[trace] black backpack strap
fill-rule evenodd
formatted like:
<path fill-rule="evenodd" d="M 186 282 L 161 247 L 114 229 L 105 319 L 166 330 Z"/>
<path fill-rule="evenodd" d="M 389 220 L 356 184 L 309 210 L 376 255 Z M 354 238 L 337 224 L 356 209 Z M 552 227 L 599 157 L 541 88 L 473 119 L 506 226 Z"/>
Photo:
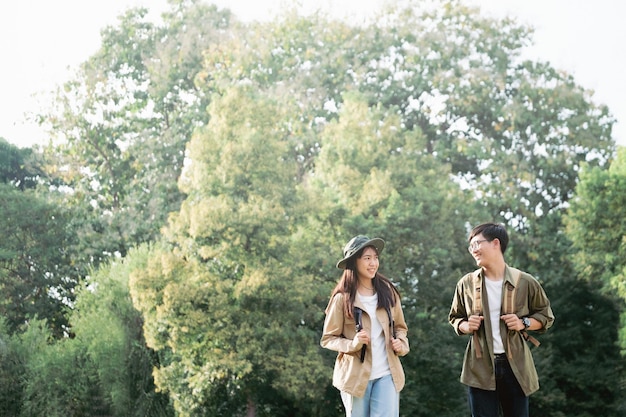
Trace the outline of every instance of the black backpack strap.
<path fill-rule="evenodd" d="M 353 311 L 353 315 L 355 319 L 356 325 L 356 331 L 357 333 L 361 330 L 363 329 L 362 320 L 362 316 L 363 310 L 360 308 L 355 306 Z M 364 361 L 366 350 L 367 345 L 363 345 L 361 350 L 360 357 L 360 361 L 364 363 Z"/>
<path fill-rule="evenodd" d="M 389 307 L 387 307 L 386 310 L 388 317 L 390 326 L 391 334 L 394 339 L 396 338 L 395 328 L 395 324 L 392 316 L 391 311 Z"/>

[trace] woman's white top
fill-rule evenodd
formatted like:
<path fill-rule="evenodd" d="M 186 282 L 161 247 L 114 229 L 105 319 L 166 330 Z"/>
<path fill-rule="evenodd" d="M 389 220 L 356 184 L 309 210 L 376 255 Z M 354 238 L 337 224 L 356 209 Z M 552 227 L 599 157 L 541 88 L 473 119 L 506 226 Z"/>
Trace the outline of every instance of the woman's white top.
<path fill-rule="evenodd" d="M 371 320 L 371 324 L 370 345 L 367 347 L 372 350 L 372 369 L 369 380 L 377 379 L 383 376 L 390 374 L 390 370 L 387 355 L 385 338 L 382 325 L 381 324 L 377 317 L 376 312 L 378 300 L 378 296 L 376 293 L 372 296 L 365 296 L 358 294 L 360 300 L 363 304 L 365 312 L 368 314 Z"/>

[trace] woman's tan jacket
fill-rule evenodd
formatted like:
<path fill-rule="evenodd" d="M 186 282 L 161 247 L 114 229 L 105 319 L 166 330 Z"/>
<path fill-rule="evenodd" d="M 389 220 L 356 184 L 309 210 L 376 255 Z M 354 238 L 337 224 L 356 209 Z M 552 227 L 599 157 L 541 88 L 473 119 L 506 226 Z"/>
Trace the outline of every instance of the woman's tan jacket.
<path fill-rule="evenodd" d="M 333 385 L 340 390 L 357 397 L 363 397 L 368 384 L 372 363 L 372 353 L 370 348 L 366 350 L 364 361 L 360 362 L 360 356 L 362 344 L 353 344 L 353 340 L 356 334 L 356 324 L 354 318 L 344 317 L 344 294 L 338 293 L 330 301 L 326 309 L 326 318 L 320 343 L 322 347 L 338 352 L 333 373 Z M 396 304 L 391 309 L 397 339 L 403 341 L 403 350 L 397 354 L 393 351 L 391 344 L 391 332 L 388 314 L 385 309 L 380 308 L 376 309 L 376 315 L 384 330 L 389 365 L 396 390 L 400 392 L 404 386 L 405 376 L 399 357 L 406 355 L 409 351 L 409 344 L 407 336 L 408 329 L 404 317 L 399 298 L 396 294 Z M 371 319 L 364 308 L 358 297 L 355 298 L 355 306 L 363 310 L 362 320 L 363 328 L 369 333 L 371 329 Z"/>

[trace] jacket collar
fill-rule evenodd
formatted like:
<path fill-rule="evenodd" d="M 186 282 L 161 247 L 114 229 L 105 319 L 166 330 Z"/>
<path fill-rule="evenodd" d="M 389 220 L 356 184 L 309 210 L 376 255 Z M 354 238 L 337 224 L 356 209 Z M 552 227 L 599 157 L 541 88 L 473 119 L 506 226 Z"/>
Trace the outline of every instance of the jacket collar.
<path fill-rule="evenodd" d="M 514 282 L 512 275 L 511 269 L 508 264 L 505 263 L 505 269 L 503 281 L 504 280 L 506 284 L 507 282 L 513 287 L 515 287 Z M 474 270 L 474 275 L 478 276 L 481 280 L 485 279 L 483 270 L 484 269 L 480 268 L 475 271 Z"/>

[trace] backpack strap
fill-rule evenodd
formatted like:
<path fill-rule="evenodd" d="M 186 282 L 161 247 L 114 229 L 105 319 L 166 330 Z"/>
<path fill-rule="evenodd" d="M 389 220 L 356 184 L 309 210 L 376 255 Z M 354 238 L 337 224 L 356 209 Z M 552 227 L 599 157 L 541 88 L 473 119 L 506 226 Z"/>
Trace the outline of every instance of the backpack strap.
<path fill-rule="evenodd" d="M 515 268 L 508 267 L 511 273 L 513 284 L 508 281 L 505 287 L 505 292 L 502 309 L 503 314 L 510 314 L 515 313 L 515 297 L 517 286 L 521 272 L 521 271 Z"/>
<path fill-rule="evenodd" d="M 391 307 L 386 307 L 386 311 L 388 316 L 390 326 L 391 334 L 392 338 L 396 339 L 395 325 L 390 308 Z"/>
<path fill-rule="evenodd" d="M 482 301 L 481 297 L 482 293 L 482 280 L 480 274 L 481 268 L 472 273 L 473 278 L 472 283 L 474 291 L 473 292 L 473 315 L 482 315 Z M 479 339 L 477 331 L 474 331 L 472 335 L 474 348 L 477 358 L 482 358 L 482 351 L 480 346 Z"/>
<path fill-rule="evenodd" d="M 510 267 L 509 268 L 513 282 L 513 285 L 509 284 L 507 285 L 506 292 L 504 299 L 503 314 L 511 314 L 515 313 L 515 295 L 521 273 L 522 272 L 518 269 Z M 525 340 L 530 342 L 537 347 L 540 345 L 540 342 L 535 338 L 527 333 L 528 332 L 524 329 L 520 331 L 520 332 Z M 510 360 L 512 358 L 512 354 L 510 349 L 508 349 L 508 356 Z"/>
<path fill-rule="evenodd" d="M 504 314 L 511 314 L 515 313 L 515 301 L 516 291 L 521 273 L 520 269 L 508 267 L 512 278 L 513 284 L 507 283 L 505 290 L 503 309 L 502 308 Z M 473 278 L 472 283 L 474 291 L 473 292 L 473 308 L 472 310 L 474 315 L 482 315 L 482 280 L 480 277 L 481 268 L 472 273 Z M 473 332 L 473 343 L 477 358 L 482 358 L 482 353 L 477 332 Z M 531 342 L 534 346 L 539 346 L 540 342 L 535 338 L 527 333 L 525 329 L 520 331 L 524 339 Z M 509 359 L 512 358 L 512 354 L 509 348 L 508 350 L 508 355 Z"/>
<path fill-rule="evenodd" d="M 354 317 L 356 326 L 356 331 L 357 333 L 363 329 L 362 318 L 363 310 L 360 308 L 355 306 L 353 312 Z M 364 361 L 367 345 L 364 344 L 361 349 L 360 356 L 360 362 L 363 363 Z"/>

